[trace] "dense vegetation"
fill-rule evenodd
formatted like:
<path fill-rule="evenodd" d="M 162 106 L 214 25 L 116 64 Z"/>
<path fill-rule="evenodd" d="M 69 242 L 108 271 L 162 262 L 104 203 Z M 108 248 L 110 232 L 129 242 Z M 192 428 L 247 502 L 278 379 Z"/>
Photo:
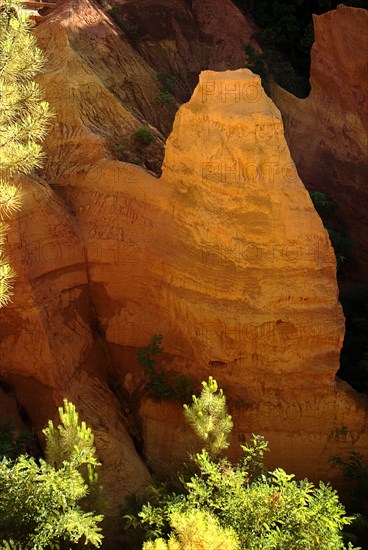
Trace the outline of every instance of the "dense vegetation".
<path fill-rule="evenodd" d="M 126 501 L 124 517 L 126 526 L 133 534 L 136 547 L 146 550 L 187 550 L 194 548 L 201 550 L 214 550 L 219 548 L 231 550 L 246 548 L 252 550 L 270 549 L 291 550 L 310 548 L 324 550 L 336 550 L 346 548 L 342 536 L 342 528 L 351 523 L 352 518 L 347 517 L 335 491 L 321 482 L 317 487 L 307 480 L 297 482 L 281 468 L 268 472 L 264 465 L 264 453 L 269 449 L 262 436 L 254 436 L 249 444 L 242 445 L 243 457 L 239 463 L 233 464 L 221 454 L 228 445 L 232 422 L 226 407 L 226 398 L 214 379 L 210 378 L 208 383 L 204 382 L 201 395 L 193 398 L 193 404 L 185 407 L 185 417 L 203 443 L 203 449 L 194 455 L 190 464 L 184 466 L 176 479 L 149 487 L 143 497 L 130 498 Z M 136 510 L 132 512 L 132 502 Z"/>
<path fill-rule="evenodd" d="M 310 51 L 314 38 L 312 14 L 318 15 L 335 8 L 342 2 L 335 0 L 296 0 L 292 2 L 285 0 L 234 0 L 234 2 L 248 17 L 252 16 L 259 28 L 256 37 L 264 51 L 261 58 L 256 62 L 264 64 L 264 69 L 267 73 L 272 74 L 278 83 L 299 97 L 305 97 L 309 91 Z M 347 0 L 342 3 L 349 6 L 368 8 L 368 0 Z M 254 63 L 254 58 L 250 63 Z"/>
<path fill-rule="evenodd" d="M 96 494 L 100 494 L 101 488 L 98 484 L 96 469 L 100 464 L 97 460 L 93 434 L 84 422 L 80 423 L 74 405 L 64 399 L 64 408 L 59 408 L 61 424 L 56 428 L 50 420 L 48 427 L 43 430 L 46 440 L 45 459 L 36 460 L 24 453 L 17 457 L 19 441 L 11 441 L 8 430 L 3 427 L 1 439 L 7 441 L 7 447 L 2 449 L 3 454 L 0 459 L 0 547 L 5 549 L 28 550 L 38 550 L 54 548 L 69 548 L 76 543 L 100 547 L 102 540 L 101 528 L 97 524 L 102 520 L 102 516 L 95 513 Z"/>
<path fill-rule="evenodd" d="M 335 491 L 321 482 L 317 487 L 307 480 L 296 481 L 281 468 L 268 472 L 264 465 L 264 456 L 269 447 L 262 436 L 253 436 L 251 442 L 242 445 L 243 459 L 234 465 L 222 453 L 228 446 L 233 422 L 227 411 L 226 398 L 211 376 L 208 382 L 203 382 L 201 395 L 184 407 L 184 416 L 202 443 L 202 450 L 191 457 L 191 462 L 184 465 L 177 477 L 149 486 L 143 495 L 127 498 L 124 509 L 124 528 L 132 534 L 127 547 L 148 550 L 218 550 L 220 544 L 221 550 L 261 549 L 302 550 L 306 548 L 334 550 L 350 548 L 365 537 L 367 525 L 367 466 L 359 455 L 352 453 L 350 461 L 345 462 L 336 456 L 333 460 L 355 483 L 348 503 L 357 517 L 347 517 Z M 24 436 L 16 440 L 8 424 L 3 424 L 0 430 L 1 451 L 0 460 L 0 547 L 6 549 L 28 550 L 59 548 L 99 547 L 102 542 L 100 523 L 103 516 L 95 512 L 101 505 L 101 491 L 96 470 L 99 466 L 92 432 L 79 418 L 74 406 L 64 399 L 64 407 L 59 407 L 60 425 L 55 427 L 51 420 L 43 431 L 46 439 L 45 459 L 38 460 L 25 454 L 18 455 L 19 443 L 28 439 Z M 345 547 L 342 530 L 346 526 L 349 541 Z"/>

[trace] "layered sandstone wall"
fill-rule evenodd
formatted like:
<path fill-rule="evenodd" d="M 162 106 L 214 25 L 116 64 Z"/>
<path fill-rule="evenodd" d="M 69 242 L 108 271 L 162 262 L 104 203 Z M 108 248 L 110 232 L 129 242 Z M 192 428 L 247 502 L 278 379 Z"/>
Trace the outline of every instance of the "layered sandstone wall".
<path fill-rule="evenodd" d="M 143 450 L 146 458 L 162 461 L 186 451 L 186 436 L 180 406 L 148 400 L 134 401 L 142 392 L 143 378 L 135 357 L 138 348 L 147 344 L 153 334 L 163 333 L 165 353 L 159 367 L 201 380 L 212 374 L 226 388 L 235 422 L 232 455 L 238 453 L 238 444 L 253 433 L 264 433 L 272 445 L 271 462 L 306 477 L 329 477 L 328 456 L 353 449 L 367 452 L 366 401 L 334 381 L 345 325 L 337 294 L 335 259 L 328 236 L 297 173 L 284 137 L 281 114 L 264 92 L 259 78 L 247 70 L 203 73 L 191 100 L 180 108 L 167 144 L 162 177 L 158 179 L 142 168 L 111 159 L 107 145 L 116 126 L 134 128 L 134 117 L 108 89 L 104 80 L 83 62 L 76 44 L 68 38 L 76 23 L 60 12 L 38 27 L 37 32 L 49 58 L 46 73 L 39 79 L 57 116 L 46 141 L 48 156 L 43 174 L 23 180 L 24 202 L 22 211 L 12 221 L 6 250 L 18 274 L 13 302 L 0 311 L 1 335 L 1 378 L 13 387 L 18 402 L 25 407 L 38 433 L 66 396 L 73 401 L 95 433 L 103 473 L 102 478 L 111 502 L 116 504 L 126 492 L 139 489 L 149 476 L 138 453 Z M 139 409 L 140 427 L 136 425 L 130 409 Z M 99 89 L 97 98 L 88 91 Z"/>

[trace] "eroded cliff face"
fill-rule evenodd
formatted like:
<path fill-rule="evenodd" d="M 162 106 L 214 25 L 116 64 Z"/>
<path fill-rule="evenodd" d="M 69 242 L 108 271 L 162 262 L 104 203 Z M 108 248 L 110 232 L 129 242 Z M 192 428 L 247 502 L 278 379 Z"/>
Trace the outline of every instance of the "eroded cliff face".
<path fill-rule="evenodd" d="M 198 75 L 203 69 L 221 70 L 242 68 L 245 64 L 244 43 L 252 43 L 258 50 L 258 46 L 253 37 L 255 26 L 251 21 L 247 20 L 237 7 L 229 0 L 196 0 L 189 2 L 185 0 L 142 0 L 138 3 L 133 0 L 112 0 L 111 4 L 123 24 L 127 37 L 131 36 L 135 48 L 146 61 L 157 70 L 176 77 L 178 84 L 177 95 L 180 101 L 187 101 L 198 82 Z"/>
<path fill-rule="evenodd" d="M 104 79 L 99 63 L 87 65 L 78 53 L 77 31 L 88 34 L 88 27 L 106 29 L 109 25 L 96 7 L 85 0 L 91 19 L 67 17 L 68 3 L 36 30 L 48 57 L 47 69 L 41 80 L 56 117 L 45 144 L 48 156 L 43 174 L 23 180 L 24 202 L 22 210 L 12 222 L 6 250 L 18 274 L 13 302 L 0 310 L 1 336 L 1 378 L 12 387 L 18 402 L 24 406 L 38 433 L 66 396 L 73 401 L 96 435 L 96 443 L 102 463 L 102 479 L 111 503 L 116 505 L 126 493 L 139 489 L 150 476 L 138 453 L 152 460 L 165 460 L 185 452 L 187 434 L 179 406 L 142 397 L 143 377 L 135 359 L 136 349 L 147 344 L 153 334 L 163 333 L 165 353 L 159 366 L 169 372 L 185 373 L 198 382 L 212 374 L 226 390 L 234 415 L 233 456 L 239 451 L 239 444 L 252 433 L 263 433 L 271 443 L 271 463 L 310 478 L 332 477 L 327 460 L 330 455 L 354 449 L 367 452 L 366 401 L 334 380 L 345 324 L 337 296 L 335 259 L 327 235 L 291 160 L 279 111 L 263 91 L 259 78 L 247 70 L 203 73 L 191 100 L 179 109 L 166 149 L 163 173 L 160 180 L 138 166 L 113 160 L 108 149 L 114 132 L 134 128 L 137 118 L 108 88 L 106 81 L 124 79 L 118 71 L 109 74 L 106 61 Z M 136 424 L 130 410 L 135 409 L 141 425 Z"/>
<path fill-rule="evenodd" d="M 368 167 L 367 157 L 368 143 L 368 102 L 367 98 L 368 64 L 365 53 L 368 49 L 368 10 L 339 5 L 337 9 L 314 17 L 315 41 L 311 51 L 311 93 L 306 99 L 299 99 L 275 86 L 273 97 L 282 114 L 285 127 L 285 137 L 301 178 L 310 189 L 322 191 L 333 198 L 340 207 L 335 214 L 345 226 L 347 234 L 356 244 L 355 255 L 361 271 L 350 274 L 366 280 L 368 274 L 367 189 Z"/>

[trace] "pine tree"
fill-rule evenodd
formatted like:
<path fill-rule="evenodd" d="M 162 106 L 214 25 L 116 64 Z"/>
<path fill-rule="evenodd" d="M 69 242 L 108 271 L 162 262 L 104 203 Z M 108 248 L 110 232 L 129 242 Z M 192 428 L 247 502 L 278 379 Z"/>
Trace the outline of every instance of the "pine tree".
<path fill-rule="evenodd" d="M 218 389 L 217 382 L 210 375 L 208 383 L 204 381 L 202 383 L 203 388 L 200 397 L 192 396 L 193 404 L 190 406 L 184 405 L 185 413 L 185 418 L 199 438 L 205 442 L 205 447 L 212 458 L 218 454 L 229 446 L 229 438 L 233 426 L 232 417 L 227 413 L 226 399 L 222 389 Z"/>
<path fill-rule="evenodd" d="M 124 516 L 127 527 L 137 530 L 140 537 L 144 540 L 143 550 L 238 550 L 244 549 L 253 550 L 269 549 L 288 550 L 362 550 L 349 544 L 345 546 L 342 534 L 343 528 L 352 523 L 353 518 L 347 516 L 335 490 L 321 481 L 317 487 L 307 479 L 296 481 L 293 474 L 287 474 L 281 467 L 269 472 L 263 464 L 264 453 L 269 449 L 267 443 L 261 435 L 253 435 L 252 441 L 241 446 L 245 454 L 240 462 L 233 464 L 225 457 L 212 457 L 205 448 L 194 456 L 195 469 L 189 479 L 185 469 L 179 475 L 179 493 L 173 492 L 170 486 L 163 484 L 151 488 L 144 499 L 145 503 L 140 510 Z M 193 399 L 193 406 L 184 408 L 187 419 L 214 455 L 227 444 L 232 422 L 227 412 L 225 399 L 215 380 L 210 377 L 208 383 L 204 382 L 201 396 Z"/>
<path fill-rule="evenodd" d="M 12 285 L 15 274 L 3 252 L 3 248 L 8 227 L 3 220 L 21 207 L 21 192 L 13 177 L 19 174 L 27 174 L 40 165 L 43 156 L 41 142 L 45 136 L 48 121 L 50 117 L 48 105 L 42 98 L 41 89 L 33 80 L 44 64 L 44 58 L 41 51 L 36 45 L 35 37 L 31 34 L 28 17 L 22 9 L 20 0 L 5 0 L 0 7 L 0 308 L 9 301 L 12 294 Z"/>
<path fill-rule="evenodd" d="M 100 548 L 102 541 L 101 528 L 98 524 L 102 521 L 103 516 L 95 513 L 95 509 L 86 510 L 85 503 L 90 494 L 88 471 L 93 473 L 98 464 L 91 430 L 83 423 L 79 424 L 79 418 L 74 406 L 65 399 L 63 408 L 59 409 L 62 425 L 54 428 L 52 421 L 44 431 L 47 441 L 47 452 L 50 462 L 23 455 L 13 460 L 4 457 L 0 462 L 0 548 L 15 550 L 46 550 L 52 548 L 70 548 L 70 544 L 79 543 L 78 547 L 92 545 Z"/>
<path fill-rule="evenodd" d="M 85 421 L 79 422 L 79 416 L 74 405 L 64 398 L 64 407 L 58 407 L 61 424 L 56 427 L 50 419 L 47 428 L 43 429 L 46 440 L 45 454 L 47 463 L 57 470 L 61 469 L 66 461 L 72 463 L 77 459 L 82 460 L 79 469 L 89 489 L 89 493 L 84 508 L 91 510 L 102 507 L 101 496 L 103 487 L 98 484 L 98 475 L 96 469 L 100 464 L 97 459 L 92 430 L 87 427 Z"/>

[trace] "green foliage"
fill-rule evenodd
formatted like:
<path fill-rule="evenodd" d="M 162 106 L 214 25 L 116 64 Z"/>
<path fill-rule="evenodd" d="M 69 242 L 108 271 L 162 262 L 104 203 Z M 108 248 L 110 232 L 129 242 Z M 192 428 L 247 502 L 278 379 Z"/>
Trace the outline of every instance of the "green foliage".
<path fill-rule="evenodd" d="M 261 474 L 252 479 L 248 471 L 251 460 L 247 453 L 252 446 L 248 446 L 241 463 L 233 465 L 225 457 L 218 461 L 213 461 L 205 450 L 195 456 L 195 462 L 199 471 L 185 484 L 186 491 L 181 495 L 171 495 L 162 506 L 144 505 L 139 515 L 140 521 L 146 525 L 148 537 L 152 540 L 174 536 L 170 531 L 170 520 L 174 512 L 184 513 L 188 515 L 198 510 L 216 517 L 219 527 L 233 531 L 239 540 L 239 549 L 244 548 L 252 550 L 276 549 L 285 550 L 303 550 L 307 548 L 319 548 L 325 550 L 336 550 L 345 548 L 341 534 L 342 528 L 350 523 L 352 518 L 347 517 L 335 491 L 322 483 L 317 487 L 307 480 L 297 482 L 282 469 L 276 469 L 267 475 Z M 253 440 L 253 448 L 260 444 L 262 449 L 252 448 L 252 454 L 258 456 L 264 451 L 264 441 L 260 438 Z M 169 534 L 166 533 L 169 523 Z"/>
<path fill-rule="evenodd" d="M 48 423 L 48 427 L 43 430 L 46 440 L 45 454 L 47 462 L 57 470 L 63 467 L 64 462 L 72 462 L 78 457 L 84 456 L 84 461 L 80 471 L 87 486 L 89 491 L 88 499 L 83 503 L 85 508 L 95 509 L 101 506 L 101 502 L 102 486 L 98 484 L 98 475 L 96 469 L 100 465 L 96 455 L 96 449 L 94 443 L 94 436 L 90 428 L 86 426 L 85 422 L 79 423 L 79 416 L 74 405 L 64 398 L 64 407 L 59 407 L 59 415 L 61 424 L 56 427 L 50 419 Z"/>
<path fill-rule="evenodd" d="M 119 27 L 129 38 L 134 39 L 138 38 L 139 32 L 139 26 L 132 22 L 126 20 L 121 17 L 120 9 L 118 5 L 114 5 L 108 9 L 108 12 L 111 17 Z"/>
<path fill-rule="evenodd" d="M 21 2 L 5 0 L 1 5 L 0 14 L 0 308 L 10 301 L 12 293 L 12 286 L 15 275 L 2 251 L 8 227 L 2 220 L 21 207 L 21 194 L 16 184 L 12 181 L 12 177 L 19 173 L 27 174 L 40 165 L 43 155 L 40 143 L 45 136 L 49 116 L 48 104 L 42 100 L 42 96 L 39 86 L 34 82 L 34 78 L 43 66 L 44 60 L 42 52 L 36 45 L 36 39 L 30 32 L 28 18 L 20 9 Z"/>
<path fill-rule="evenodd" d="M 126 147 L 125 145 L 120 143 L 121 144 L 116 145 L 116 149 L 117 153 L 119 153 L 120 154 L 125 152 L 126 151 Z"/>
<path fill-rule="evenodd" d="M 0 541 L 3 540 L 3 547 L 17 548 L 20 543 L 23 550 L 40 550 L 54 547 L 59 544 L 73 543 L 88 544 L 99 547 L 102 541 L 101 529 L 97 524 L 104 518 L 91 512 L 85 512 L 81 507 L 89 492 L 89 484 L 85 481 L 82 472 L 98 465 L 93 445 L 93 437 L 85 424 L 79 425 L 78 416 L 73 405 L 64 400 L 65 410 L 59 409 L 62 425 L 55 429 L 51 421 L 45 431 L 47 442 L 47 454 L 52 464 L 41 459 L 38 464 L 33 458 L 22 455 L 14 461 L 4 458 L 0 463 Z"/>
<path fill-rule="evenodd" d="M 82 454 L 88 457 L 88 464 L 95 467 L 99 465 L 96 455 L 96 450 L 94 444 L 94 436 L 90 428 L 86 426 L 85 422 L 79 423 L 79 416 L 74 405 L 64 398 L 64 407 L 58 407 L 61 424 L 55 427 L 51 419 L 48 421 L 48 427 L 43 430 L 46 440 L 46 444 L 45 453 L 47 462 L 56 469 L 60 469 L 65 461 L 73 461 L 75 457 Z"/>
<path fill-rule="evenodd" d="M 310 196 L 316 210 L 323 220 L 324 216 L 328 216 L 333 213 L 334 213 L 337 207 L 336 205 L 330 197 L 321 192 L 317 191 L 318 192 L 310 192 Z"/>
<path fill-rule="evenodd" d="M 247 62 L 246 66 L 261 77 L 263 87 L 267 94 L 270 95 L 270 81 L 272 77 L 278 84 L 298 97 L 306 97 L 308 90 L 308 85 L 304 78 L 296 73 L 291 63 L 283 58 L 272 50 L 268 49 L 264 49 L 261 54 L 257 54 L 254 48 L 251 44 L 245 44 L 244 47 L 247 57 Z"/>
<path fill-rule="evenodd" d="M 82 539 L 96 546 L 100 546 L 102 539 L 97 522 L 102 521 L 102 516 L 95 516 L 91 513 L 84 513 L 77 503 L 87 495 L 87 487 L 77 468 L 82 464 L 80 460 L 76 459 L 70 463 L 65 463 L 61 469 L 56 470 L 41 459 L 39 465 L 32 459 L 22 455 L 14 464 L 4 458 L 0 464 L 0 539 L 21 543 L 23 549 L 47 549 L 59 542 L 77 542 Z"/>
<path fill-rule="evenodd" d="M 163 336 L 159 334 L 158 335 L 154 335 L 148 345 L 142 348 L 137 351 L 137 358 L 145 373 L 149 380 L 145 388 L 147 390 L 152 389 L 155 397 L 167 396 L 165 394 L 166 390 L 162 379 L 162 375 L 156 372 L 155 366 L 156 362 L 155 356 L 159 354 L 163 353 L 162 342 Z"/>
<path fill-rule="evenodd" d="M 228 550 L 236 550 L 239 548 L 237 536 L 232 529 L 225 529 L 221 527 L 219 522 L 215 516 L 209 512 L 193 508 L 188 511 L 178 512 L 171 512 L 169 520 L 172 533 L 168 541 L 161 538 L 147 542 L 143 546 L 143 550 Z"/>
<path fill-rule="evenodd" d="M 312 14 L 320 14 L 335 8 L 340 4 L 339 0 L 296 0 L 292 3 L 288 0 L 233 0 L 248 18 L 252 17 L 258 27 L 255 37 L 262 48 L 266 52 L 267 78 L 271 75 L 278 84 L 299 97 L 304 97 L 309 93 L 310 50 L 314 41 L 314 34 L 312 18 Z M 368 0 L 344 1 L 345 5 L 368 8 Z M 256 73 L 262 75 L 256 68 L 249 67 Z M 268 82 L 266 77 L 263 82 Z"/>
<path fill-rule="evenodd" d="M 153 142 L 154 138 L 152 131 L 147 127 L 142 127 L 138 129 L 137 129 L 134 135 L 135 140 L 143 147 L 147 147 L 149 145 Z"/>
<path fill-rule="evenodd" d="M 337 264 L 337 268 L 339 269 L 349 256 L 351 252 L 354 247 L 354 242 L 345 235 L 326 226 L 329 236 L 331 243 L 335 253 Z"/>
<path fill-rule="evenodd" d="M 309 93 L 310 50 L 314 40 L 314 34 L 312 20 L 312 14 L 320 14 L 337 7 L 341 2 L 337 0 L 296 0 L 292 3 L 288 0 L 234 0 L 241 10 L 254 19 L 259 29 L 255 36 L 264 51 L 268 51 L 267 58 L 268 70 L 280 85 L 299 97 L 304 97 Z M 343 1 L 345 5 L 361 7 L 368 7 L 368 0 Z M 256 74 L 261 74 L 255 69 Z"/>
<path fill-rule="evenodd" d="M 158 72 L 157 76 L 163 88 L 163 91 L 172 94 L 174 94 L 177 86 L 177 80 L 175 76 L 171 75 L 167 75 L 167 74 L 163 72 Z"/>
<path fill-rule="evenodd" d="M 174 96 L 170 92 L 164 91 L 157 95 L 156 99 L 155 100 L 159 105 L 164 106 L 170 106 L 174 105 L 176 101 Z"/>
<path fill-rule="evenodd" d="M 203 388 L 200 397 L 193 396 L 193 404 L 190 406 L 184 404 L 184 413 L 186 419 L 196 434 L 204 442 L 205 447 L 213 458 L 229 446 L 229 438 L 233 425 L 231 417 L 227 412 L 226 403 L 226 399 L 222 389 L 218 389 L 217 382 L 210 375 L 208 383 L 202 382 Z"/>
<path fill-rule="evenodd" d="M 32 434 L 28 432 L 24 432 L 20 433 L 16 438 L 15 435 L 15 428 L 14 424 L 12 420 L 0 420 L 0 459 L 4 457 L 14 460 L 13 459 L 26 452 L 26 447 L 33 442 L 33 438 Z"/>
<path fill-rule="evenodd" d="M 242 446 L 244 457 L 238 464 L 232 464 L 226 457 L 213 459 L 205 448 L 193 457 L 195 469 L 189 477 L 179 475 L 182 490 L 177 492 L 165 491 L 162 485 L 158 487 L 154 497 L 144 504 L 139 512 L 125 517 L 130 526 L 145 530 L 146 536 L 145 550 L 170 550 L 198 548 L 226 548 L 227 542 L 233 549 L 264 550 L 303 550 L 310 549 L 337 550 L 345 548 L 341 533 L 343 527 L 351 523 L 352 518 L 346 517 L 344 508 L 340 503 L 336 491 L 321 482 L 318 487 L 307 480 L 297 481 L 280 468 L 267 473 L 263 463 L 263 458 L 268 446 L 263 437 L 253 435 L 252 442 Z M 188 421 L 202 439 L 208 441 L 202 419 L 207 417 L 212 409 L 213 396 L 217 397 L 218 403 L 214 408 L 213 418 L 226 418 L 226 407 L 223 395 L 218 390 L 216 381 L 210 378 L 208 383 L 204 383 L 201 396 L 193 400 L 192 408 L 185 408 Z M 227 432 L 230 423 L 228 418 L 223 425 L 223 431 Z M 216 539 L 222 543 L 219 547 L 214 546 Z M 205 539 L 209 545 L 199 546 Z M 228 438 L 221 437 L 223 443 Z"/>
<path fill-rule="evenodd" d="M 177 80 L 175 76 L 169 75 L 163 72 L 158 72 L 157 76 L 162 86 L 163 90 L 162 92 L 158 94 L 155 100 L 159 105 L 168 107 L 172 106 L 176 104 L 175 92 L 177 85 Z"/>
<path fill-rule="evenodd" d="M 137 358 L 144 371 L 148 381 L 144 389 L 152 394 L 155 399 L 170 399 L 182 403 L 192 395 L 193 389 L 193 381 L 187 376 L 174 373 L 167 373 L 161 370 L 156 370 L 156 361 L 155 356 L 159 354 L 163 353 L 162 342 L 162 335 L 154 335 L 148 345 L 138 350 L 137 354 Z"/>

